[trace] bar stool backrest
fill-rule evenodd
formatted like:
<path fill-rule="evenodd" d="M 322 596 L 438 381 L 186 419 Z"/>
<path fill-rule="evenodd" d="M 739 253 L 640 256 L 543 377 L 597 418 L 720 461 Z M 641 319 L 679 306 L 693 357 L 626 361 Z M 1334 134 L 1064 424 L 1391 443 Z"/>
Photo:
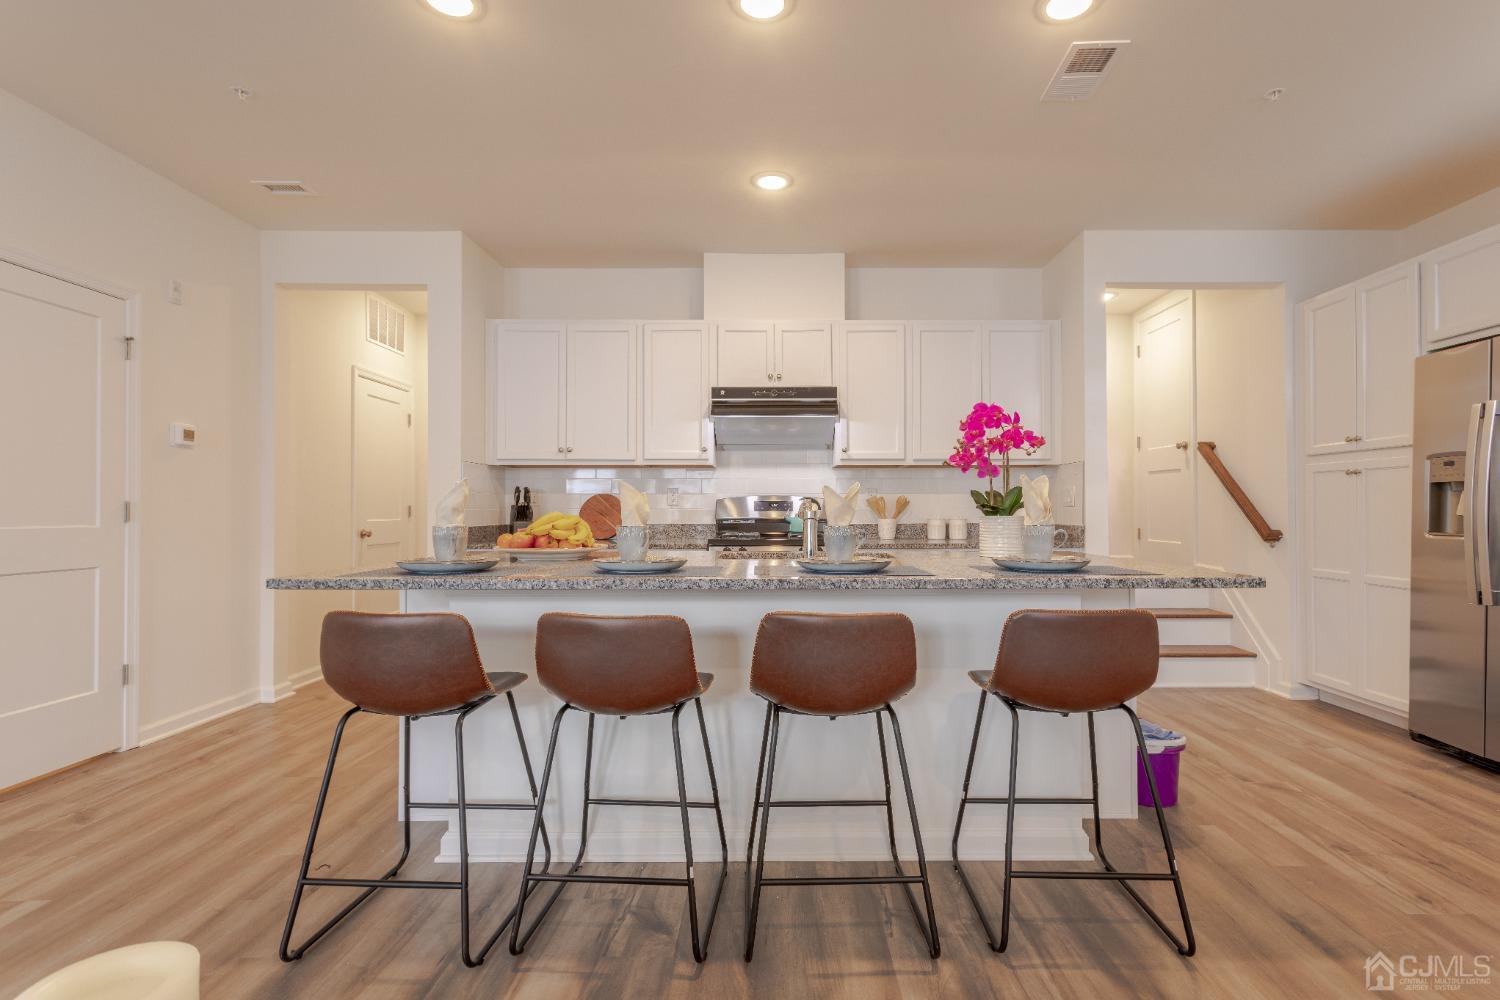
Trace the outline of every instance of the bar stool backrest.
<path fill-rule="evenodd" d="M 750 685 L 753 692 L 791 710 L 813 715 L 847 715 L 867 713 L 899 699 L 914 687 L 917 661 L 914 629 L 909 617 L 893 613 L 830 614 L 774 612 L 761 618 L 752 659 Z"/>
<path fill-rule="evenodd" d="M 1116 707 L 1146 691 L 1155 683 L 1159 660 L 1159 639 L 1156 618 L 1145 610 L 1058 611 L 1050 610 L 1022 610 L 1012 613 L 1005 622 L 990 686 L 1005 696 L 1032 707 L 1055 711 L 1096 711 Z"/>
<path fill-rule="evenodd" d="M 572 706 L 595 714 L 638 715 L 662 711 L 701 693 L 689 626 L 681 617 L 661 615 L 635 616 L 607 616 L 554 612 L 540 616 L 536 637 L 536 664 L 538 681 L 549 691 Z"/>
<path fill-rule="evenodd" d="M 385 715 L 416 716 L 448 711 L 495 692 L 484 671 L 469 621 L 457 613 L 394 614 L 335 611 L 324 616 L 320 657 L 322 673 L 333 691 L 366 711 Z"/>

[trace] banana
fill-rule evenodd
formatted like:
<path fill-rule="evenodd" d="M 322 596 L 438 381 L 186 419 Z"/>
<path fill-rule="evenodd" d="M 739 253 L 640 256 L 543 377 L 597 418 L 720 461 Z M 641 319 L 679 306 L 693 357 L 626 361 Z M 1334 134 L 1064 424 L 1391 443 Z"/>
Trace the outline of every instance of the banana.
<path fill-rule="evenodd" d="M 552 538 L 560 541 L 569 539 L 571 536 L 571 530 L 566 528 L 559 528 L 555 527 L 550 530 L 550 535 Z"/>
<path fill-rule="evenodd" d="M 564 515 L 558 512 L 545 515 L 532 523 L 526 530 L 532 535 L 539 537 L 547 534 Z"/>

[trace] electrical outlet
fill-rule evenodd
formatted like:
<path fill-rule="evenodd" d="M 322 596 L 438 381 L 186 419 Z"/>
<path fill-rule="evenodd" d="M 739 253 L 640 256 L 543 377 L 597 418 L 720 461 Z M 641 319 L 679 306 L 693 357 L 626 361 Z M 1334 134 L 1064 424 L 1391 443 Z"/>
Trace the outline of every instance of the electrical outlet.
<path fill-rule="evenodd" d="M 670 487 L 668 491 L 668 508 L 681 508 L 682 496 L 680 489 L 676 487 Z"/>
<path fill-rule="evenodd" d="M 1069 485 L 1064 491 L 1063 506 L 1071 508 L 1077 506 L 1077 490 L 1076 486 Z"/>

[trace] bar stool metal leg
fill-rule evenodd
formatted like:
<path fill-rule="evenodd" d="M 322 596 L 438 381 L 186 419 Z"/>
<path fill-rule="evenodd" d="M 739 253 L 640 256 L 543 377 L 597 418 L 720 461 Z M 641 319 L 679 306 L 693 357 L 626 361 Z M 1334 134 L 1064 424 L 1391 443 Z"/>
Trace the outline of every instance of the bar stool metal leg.
<path fill-rule="evenodd" d="M 703 963 L 728 872 L 726 836 L 705 721 L 699 699 L 693 697 L 698 714 L 712 793 L 711 802 L 689 802 L 681 751 L 680 716 L 688 702 L 680 702 L 671 709 L 672 734 L 679 794 L 675 800 L 649 800 L 594 797 L 590 787 L 596 714 L 589 712 L 583 787 L 583 809 L 578 855 L 566 872 L 533 871 L 536 843 L 540 830 L 540 815 L 550 782 L 563 715 L 574 707 L 565 703 L 555 718 L 540 788 L 538 814 L 529 843 L 510 946 L 511 954 L 520 955 L 564 888 L 571 882 L 641 885 L 680 886 L 687 889 L 694 959 Z M 596 805 L 621 805 L 678 808 L 682 815 L 686 864 L 686 878 L 669 878 L 580 874 L 587 847 L 589 810 Z M 715 811 L 723 863 L 701 937 L 696 899 L 696 883 L 688 809 L 711 808 Z M 559 883 L 529 927 L 522 934 L 520 916 L 530 884 L 547 881 Z"/>
<path fill-rule="evenodd" d="M 1006 706 L 1012 717 L 1011 748 L 1008 785 L 1004 798 L 970 796 L 969 789 L 983 715 L 983 700 L 991 691 L 980 695 L 981 699 L 953 837 L 953 863 L 993 951 L 1004 952 L 1008 944 L 1012 880 L 1024 878 L 1116 881 L 1184 957 L 1192 956 L 1197 948 L 1165 817 L 1157 794 L 1138 717 L 1126 704 L 1114 706 L 1129 715 L 1136 734 L 1137 752 L 1146 767 L 1149 785 L 1170 871 L 1166 872 L 1120 872 L 1109 860 L 1103 848 L 1098 779 L 1097 746 L 1093 712 L 1086 712 L 1089 743 L 1091 797 L 1021 797 L 1017 795 L 1019 710 L 1041 711 L 995 694 Z M 1015 871 L 1013 854 L 1015 806 L 1023 804 L 1088 804 L 1092 809 L 1094 846 L 1104 870 L 1094 872 L 1037 870 Z M 1000 936 L 996 937 L 971 882 L 958 860 L 958 841 L 967 804 L 1004 804 L 1007 809 L 1004 880 Z M 1135 881 L 1172 881 L 1187 940 L 1178 937 L 1130 883 Z"/>
<path fill-rule="evenodd" d="M 892 707 L 888 703 L 875 711 L 884 780 L 884 798 L 871 800 L 791 800 L 778 802 L 774 800 L 774 772 L 781 716 L 787 710 L 768 702 L 769 742 L 763 737 L 762 765 L 765 779 L 764 799 L 758 793 L 752 811 L 752 841 L 756 833 L 753 817 L 756 809 L 761 811 L 758 846 L 749 887 L 745 961 L 753 960 L 761 893 L 764 885 L 849 885 L 900 884 L 906 893 L 915 920 L 933 959 L 939 957 L 940 951 L 924 849 L 917 820 L 914 797 L 898 720 Z M 764 875 L 765 854 L 769 827 L 770 810 L 773 806 L 785 807 L 836 806 L 883 806 L 886 811 L 890 843 L 897 874 L 891 876 L 780 877 L 767 880 Z M 890 716 L 918 857 L 918 875 L 907 874 L 902 867 L 895 841 L 892 796 L 881 711 Z M 924 922 L 910 887 L 911 883 L 921 883 L 928 916 Z"/>

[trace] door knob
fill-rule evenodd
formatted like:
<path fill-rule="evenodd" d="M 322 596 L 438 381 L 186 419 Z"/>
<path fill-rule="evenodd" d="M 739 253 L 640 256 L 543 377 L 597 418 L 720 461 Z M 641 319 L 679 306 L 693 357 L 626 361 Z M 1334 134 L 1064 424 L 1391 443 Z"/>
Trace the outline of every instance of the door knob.
<path fill-rule="evenodd" d="M 373 536 L 373 531 L 366 529 L 360 529 L 357 535 L 361 538 L 369 538 Z"/>
<path fill-rule="evenodd" d="M 1187 450 L 1189 446 L 1189 442 L 1184 440 L 1176 442 L 1175 447 L 1180 450 Z"/>

